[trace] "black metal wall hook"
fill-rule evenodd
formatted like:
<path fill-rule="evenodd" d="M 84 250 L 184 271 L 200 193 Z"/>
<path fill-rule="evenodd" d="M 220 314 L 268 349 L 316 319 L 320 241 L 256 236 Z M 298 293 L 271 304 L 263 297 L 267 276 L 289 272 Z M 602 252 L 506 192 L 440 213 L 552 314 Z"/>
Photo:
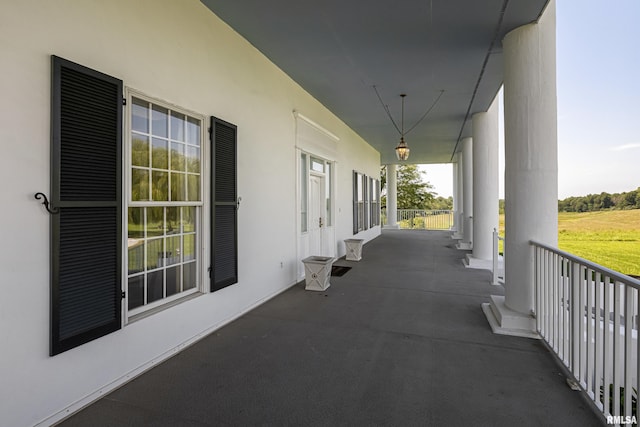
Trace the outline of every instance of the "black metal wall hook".
<path fill-rule="evenodd" d="M 38 200 L 45 199 L 42 201 L 42 205 L 44 205 L 47 211 L 51 214 L 58 214 L 60 213 L 59 209 L 54 208 L 50 208 L 50 203 L 47 197 L 44 193 L 40 192 L 39 192 L 35 194 L 34 198 Z"/>

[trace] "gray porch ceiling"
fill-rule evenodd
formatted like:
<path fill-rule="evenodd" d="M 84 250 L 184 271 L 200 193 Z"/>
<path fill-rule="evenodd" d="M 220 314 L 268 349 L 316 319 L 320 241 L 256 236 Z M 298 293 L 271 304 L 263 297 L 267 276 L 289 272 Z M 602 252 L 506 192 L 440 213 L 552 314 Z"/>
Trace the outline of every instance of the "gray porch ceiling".
<path fill-rule="evenodd" d="M 401 112 L 401 93 L 406 93 L 404 121 L 405 131 L 413 127 L 444 91 L 427 117 L 404 137 L 412 151 L 408 163 L 448 163 L 459 148 L 459 139 L 471 135 L 471 114 L 486 110 L 502 84 L 502 39 L 512 29 L 537 20 L 549 0 L 326 0 L 322 1 L 298 0 L 201 0 L 207 7 L 244 37 L 306 90 L 380 152 L 382 163 L 397 163 L 394 150 L 401 137 L 378 99 L 374 85 L 399 128 Z"/>

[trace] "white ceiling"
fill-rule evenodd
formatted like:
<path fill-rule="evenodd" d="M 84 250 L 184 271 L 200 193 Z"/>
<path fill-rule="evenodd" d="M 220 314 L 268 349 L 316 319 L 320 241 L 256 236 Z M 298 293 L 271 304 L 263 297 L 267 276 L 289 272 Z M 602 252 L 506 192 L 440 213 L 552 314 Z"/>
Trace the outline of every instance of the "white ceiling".
<path fill-rule="evenodd" d="M 459 140 L 471 133 L 471 114 L 487 109 L 502 84 L 502 37 L 513 29 L 538 19 L 548 0 L 282 0 L 201 0 L 206 6 L 238 32 L 380 152 L 382 163 L 397 163 L 394 150 L 400 135 L 378 98 L 374 85 L 399 128 L 401 119 L 401 93 L 406 93 L 404 120 L 405 131 L 418 124 L 404 136 L 411 149 L 410 163 L 448 163 L 459 148 Z M 431 110 L 424 120 L 418 121 L 432 105 Z"/>

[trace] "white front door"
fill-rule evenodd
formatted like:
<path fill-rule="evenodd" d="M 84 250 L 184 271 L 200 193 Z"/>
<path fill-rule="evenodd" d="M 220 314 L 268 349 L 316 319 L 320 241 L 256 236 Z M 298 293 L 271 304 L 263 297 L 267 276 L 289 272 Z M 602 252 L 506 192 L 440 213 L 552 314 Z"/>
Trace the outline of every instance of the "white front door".
<path fill-rule="evenodd" d="M 325 177 L 312 174 L 309 178 L 309 255 L 322 255 L 325 249 L 323 242 L 323 230 L 326 224 L 325 215 L 325 187 Z"/>

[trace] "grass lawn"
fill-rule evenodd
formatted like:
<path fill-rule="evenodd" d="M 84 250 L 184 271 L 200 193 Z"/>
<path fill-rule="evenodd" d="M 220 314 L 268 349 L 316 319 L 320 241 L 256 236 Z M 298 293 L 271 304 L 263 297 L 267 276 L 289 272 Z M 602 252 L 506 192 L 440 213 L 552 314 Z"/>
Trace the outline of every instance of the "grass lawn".
<path fill-rule="evenodd" d="M 558 218 L 559 245 L 560 249 L 591 261 L 613 270 L 630 275 L 640 276 L 640 208 L 635 210 L 607 211 L 576 213 L 560 212 Z M 504 215 L 500 215 L 500 227 L 501 235 L 504 235 Z"/>

